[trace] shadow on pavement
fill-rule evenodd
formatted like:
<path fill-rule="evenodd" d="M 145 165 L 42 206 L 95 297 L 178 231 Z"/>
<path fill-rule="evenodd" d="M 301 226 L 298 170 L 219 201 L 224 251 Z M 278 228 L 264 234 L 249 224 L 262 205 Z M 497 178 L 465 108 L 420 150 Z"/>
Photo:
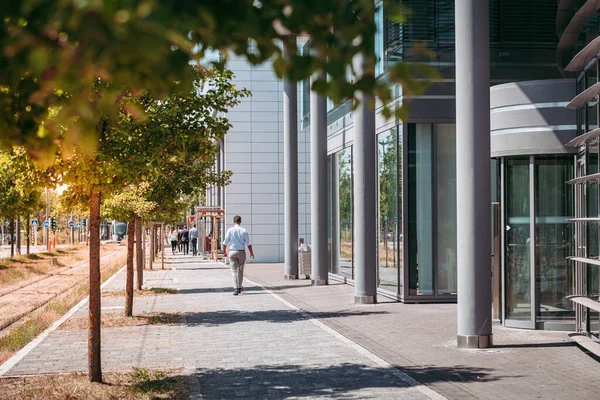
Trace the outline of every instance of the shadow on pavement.
<path fill-rule="evenodd" d="M 481 368 L 458 365 L 459 366 L 447 367 L 425 366 L 402 366 L 399 369 L 421 382 L 427 384 L 438 382 L 461 382 L 463 383 L 472 381 L 477 382 L 487 382 L 496 381 L 502 378 L 506 378 L 497 375 L 493 376 L 489 374 L 495 370 L 488 368 Z M 511 376 L 509 378 L 517 378 L 521 376 Z"/>
<path fill-rule="evenodd" d="M 515 348 L 549 348 L 570 347 L 574 347 L 578 345 L 574 342 L 552 342 L 548 343 L 536 343 L 514 344 L 508 344 L 502 345 L 494 344 L 493 349 L 497 349 L 508 348 L 506 349 Z"/>
<path fill-rule="evenodd" d="M 390 369 L 368 366 L 363 364 L 346 363 L 328 367 L 308 367 L 297 365 L 260 365 L 251 368 L 223 369 L 201 369 L 196 372 L 205 399 L 221 398 L 252 398 L 256 399 L 300 397 L 339 398 L 367 398 L 390 397 L 392 388 L 408 388 L 410 384 L 397 377 Z M 416 377 L 427 376 L 430 383 L 436 380 L 465 382 L 472 381 L 492 381 L 500 378 L 488 375 L 490 370 L 464 366 L 448 368 L 416 367 L 402 370 Z M 402 398 L 407 395 L 398 392 L 394 394 Z M 433 378 L 439 376 L 438 380 Z"/>
<path fill-rule="evenodd" d="M 220 287 L 218 288 L 198 288 L 178 289 L 178 294 L 194 294 L 215 293 L 219 293 L 223 292 L 224 293 L 233 291 L 233 287 Z M 267 293 L 260 287 L 253 286 L 249 287 L 244 287 L 244 294 L 247 294 L 247 292 L 260 292 Z"/>
<path fill-rule="evenodd" d="M 360 316 L 388 314 L 383 311 L 358 311 L 336 312 L 325 312 L 301 313 L 295 310 L 274 310 L 247 312 L 236 310 L 223 310 L 225 311 L 210 312 L 186 313 L 186 325 L 191 326 L 203 325 L 206 326 L 215 326 L 246 322 L 257 322 L 288 323 L 306 320 L 314 318 L 318 319 L 339 318 Z"/>

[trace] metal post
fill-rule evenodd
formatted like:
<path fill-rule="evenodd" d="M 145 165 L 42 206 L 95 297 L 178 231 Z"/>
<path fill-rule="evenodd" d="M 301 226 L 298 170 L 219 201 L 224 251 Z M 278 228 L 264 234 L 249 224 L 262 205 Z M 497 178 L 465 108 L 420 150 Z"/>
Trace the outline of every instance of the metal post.
<path fill-rule="evenodd" d="M 311 233 L 312 243 L 311 264 L 312 286 L 322 286 L 328 284 L 328 238 L 327 209 L 327 111 L 326 98 L 311 90 L 310 97 L 310 149 L 311 221 Z M 311 79 L 311 84 L 315 80 L 324 78 L 322 74 L 315 74 Z"/>
<path fill-rule="evenodd" d="M 456 109 L 457 199 L 457 254 L 458 276 L 458 322 L 457 343 L 459 348 L 485 348 L 492 346 L 491 245 L 490 237 L 491 227 L 490 144 L 490 131 L 489 12 L 489 0 L 456 0 Z"/>
<path fill-rule="evenodd" d="M 363 92 L 358 92 L 357 96 L 359 103 L 354 113 L 355 134 L 354 149 L 354 181 L 353 196 L 354 200 L 355 276 L 355 304 L 373 304 L 377 302 L 377 197 L 376 184 L 377 180 L 376 161 L 376 147 L 374 98 Z M 364 54 L 360 53 L 355 56 L 354 67 L 358 79 L 365 75 L 374 73 L 365 69 L 366 65 L 366 58 Z"/>
<path fill-rule="evenodd" d="M 298 279 L 298 253 L 297 249 L 298 245 L 298 134 L 297 111 L 297 84 L 287 78 L 284 81 L 284 196 L 284 231 L 285 229 L 284 247 L 285 279 Z M 287 58 L 292 56 L 290 50 L 286 46 L 285 50 Z"/>
<path fill-rule="evenodd" d="M 45 188 L 46 206 L 46 210 L 45 221 L 49 221 L 49 192 L 48 188 Z M 49 232 L 49 227 L 45 229 L 45 234 L 46 242 L 45 242 L 47 250 L 50 251 Z"/>

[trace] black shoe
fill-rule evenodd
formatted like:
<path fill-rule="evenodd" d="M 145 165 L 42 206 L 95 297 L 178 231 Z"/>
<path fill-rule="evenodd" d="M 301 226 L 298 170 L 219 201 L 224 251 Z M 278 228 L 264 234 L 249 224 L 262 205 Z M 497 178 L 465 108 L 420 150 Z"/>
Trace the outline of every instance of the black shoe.
<path fill-rule="evenodd" d="M 240 291 L 239 289 L 235 289 L 233 292 L 233 295 L 237 295 L 241 292 Z"/>
<path fill-rule="evenodd" d="M 239 293 L 243 292 L 244 288 L 242 286 L 239 290 Z"/>

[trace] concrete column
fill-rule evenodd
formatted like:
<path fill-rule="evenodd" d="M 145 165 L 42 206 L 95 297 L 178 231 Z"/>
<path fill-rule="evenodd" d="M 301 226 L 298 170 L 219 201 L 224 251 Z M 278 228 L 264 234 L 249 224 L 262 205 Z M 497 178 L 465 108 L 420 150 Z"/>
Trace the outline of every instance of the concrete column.
<path fill-rule="evenodd" d="M 311 266 L 312 285 L 317 286 L 328 285 L 328 247 L 327 198 L 327 111 L 326 98 L 311 90 L 310 97 L 310 158 L 311 212 L 311 239 L 312 243 Z M 313 76 L 311 81 L 321 78 L 323 74 Z"/>
<path fill-rule="evenodd" d="M 360 103 L 353 114 L 355 130 L 354 149 L 354 187 L 353 191 L 354 205 L 354 211 L 355 279 L 355 304 L 372 304 L 377 302 L 376 296 L 377 292 L 377 190 L 376 147 L 374 98 L 362 92 L 358 92 L 357 97 Z M 364 54 L 356 54 L 354 61 L 354 67 L 358 79 L 368 72 L 364 70 L 365 58 Z"/>
<path fill-rule="evenodd" d="M 284 190 L 284 229 L 285 233 L 284 240 L 284 249 L 285 279 L 298 279 L 298 168 L 298 132 L 297 109 L 297 83 L 285 78 L 284 83 Z M 292 55 L 287 47 L 285 50 L 288 57 Z"/>
<path fill-rule="evenodd" d="M 459 348 L 485 348 L 492 346 L 491 303 L 491 199 L 490 166 L 490 123 L 489 20 L 489 0 L 456 0 L 456 101 L 457 191 L 457 238 L 458 328 L 457 343 Z"/>

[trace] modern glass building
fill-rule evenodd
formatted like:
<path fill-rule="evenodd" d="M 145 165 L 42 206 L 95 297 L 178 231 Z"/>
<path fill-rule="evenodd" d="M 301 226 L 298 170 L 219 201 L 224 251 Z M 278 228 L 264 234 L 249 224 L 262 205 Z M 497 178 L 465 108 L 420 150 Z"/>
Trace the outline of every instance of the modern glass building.
<path fill-rule="evenodd" d="M 581 157 L 581 144 L 568 146 L 577 136 L 598 128 L 597 101 L 591 97 L 579 113 L 566 107 L 576 95 L 597 84 L 597 67 L 588 56 L 577 74 L 569 66 L 574 55 L 586 48 L 595 58 L 600 49 L 597 8 L 593 1 L 515 0 L 490 0 L 490 131 L 482 131 L 480 135 L 491 135 L 491 195 L 493 252 L 490 256 L 490 274 L 493 284 L 493 315 L 507 326 L 520 328 L 573 330 L 576 326 L 596 329 L 599 312 L 573 303 L 572 295 L 591 297 L 598 294 L 598 269 L 583 261 L 573 262 L 572 256 L 598 260 L 597 226 L 580 218 L 598 218 L 597 179 L 586 186 L 567 184 L 576 177 L 598 172 L 597 140 L 585 144 L 585 157 Z M 377 149 L 377 207 L 376 262 L 378 294 L 405 302 L 455 302 L 457 297 L 457 190 L 457 164 L 456 93 L 455 0 L 397 0 L 411 10 L 410 18 L 403 24 L 393 22 L 383 2 L 376 1 L 376 50 L 378 79 L 387 80 L 384 67 L 400 61 L 427 64 L 436 68 L 440 76 L 422 95 L 409 97 L 400 86 L 393 86 L 394 104 L 401 105 L 410 100 L 410 116 L 405 120 L 385 119 L 377 108 L 374 139 Z M 349 102 L 337 105 L 327 102 L 327 202 L 329 278 L 353 284 L 364 265 L 357 265 L 355 200 L 356 146 L 355 116 Z M 310 125 L 310 86 L 308 81 L 298 83 L 298 176 L 299 236 L 311 243 L 309 151 Z M 273 179 L 278 179 L 277 198 L 267 194 L 251 198 L 272 206 L 246 208 L 255 225 L 254 213 L 278 206 L 277 251 L 272 261 L 283 261 L 284 221 L 282 170 L 288 168 L 283 160 L 281 117 L 274 128 L 273 163 Z M 225 142 L 225 165 L 226 169 L 239 137 L 236 126 L 247 123 L 234 120 L 234 135 Z M 235 192 L 226 193 L 225 208 L 234 213 Z M 251 154 L 264 150 L 263 137 L 257 133 Z M 427 59 L 418 50 L 423 43 L 435 54 Z M 234 164 L 237 176 L 247 172 L 248 165 Z M 271 227 L 252 227 L 267 236 L 272 234 Z M 262 171 L 264 159 L 257 157 L 257 169 Z M 245 73 L 252 88 L 254 72 Z M 300 51 L 309 51 L 309 43 Z"/>
<path fill-rule="evenodd" d="M 376 50 L 381 74 L 378 79 L 386 79 L 383 66 L 400 61 L 431 64 L 440 72 L 441 79 L 430 87 L 423 95 L 411 98 L 409 119 L 405 121 L 387 120 L 378 114 L 376 127 L 378 154 L 378 285 L 380 293 L 407 302 L 455 301 L 457 290 L 456 229 L 456 166 L 454 0 L 407 0 L 401 2 L 412 11 L 407 23 L 399 24 L 386 17 L 388 12 L 380 2 L 376 7 L 376 18 L 381 29 L 376 38 Z M 535 79 L 554 79 L 562 77 L 556 62 L 556 48 L 558 41 L 556 30 L 557 4 L 552 1 L 492 1 L 490 3 L 491 79 L 493 84 Z M 332 277 L 352 282 L 354 278 L 353 209 L 353 118 L 349 103 L 330 108 L 328 115 L 328 140 L 329 206 L 330 270 Z M 435 54 L 434 59 L 425 59 L 415 49 L 424 42 Z M 307 114 L 310 104 L 304 101 L 301 114 L 305 115 L 303 129 L 309 131 Z M 395 87 L 396 101 L 400 105 L 407 100 L 400 87 Z M 500 180 L 493 192 L 499 204 Z M 308 100 L 308 85 L 304 84 L 302 98 Z M 500 158 L 495 162 L 498 179 L 502 162 Z"/>

